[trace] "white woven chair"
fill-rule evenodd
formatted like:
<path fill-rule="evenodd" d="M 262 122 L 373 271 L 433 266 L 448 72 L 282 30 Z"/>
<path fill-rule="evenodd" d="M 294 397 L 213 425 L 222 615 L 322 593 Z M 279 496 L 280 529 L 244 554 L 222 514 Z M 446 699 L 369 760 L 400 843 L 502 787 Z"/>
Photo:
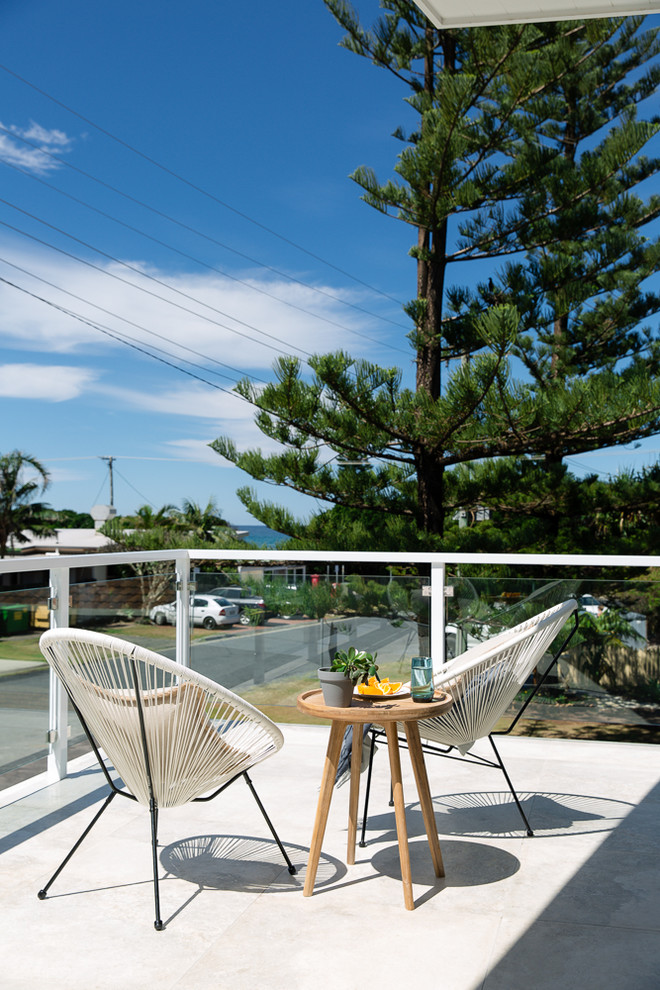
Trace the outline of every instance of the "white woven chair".
<path fill-rule="evenodd" d="M 573 599 L 553 607 L 477 645 L 444 664 L 434 675 L 435 688 L 451 694 L 454 704 L 443 716 L 420 721 L 419 726 L 424 752 L 454 758 L 464 757 L 478 739 L 488 737 L 496 761 L 472 753 L 467 761 L 501 769 L 530 837 L 533 833 L 492 736 L 510 732 L 545 679 L 576 630 L 578 621 L 577 604 Z M 510 706 L 550 647 L 571 615 L 575 615 L 575 625 L 555 653 L 543 673 L 506 729 L 495 733 L 495 726 L 506 714 Z M 375 738 L 382 733 L 376 725 L 371 732 L 371 749 L 366 791 L 361 845 L 365 845 L 365 834 Z M 453 750 L 458 751 L 462 757 L 450 756 Z"/>
<path fill-rule="evenodd" d="M 156 930 L 163 930 L 159 897 L 157 843 L 158 811 L 191 802 L 210 800 L 240 776 L 245 779 L 292 874 L 296 872 L 254 788 L 247 770 L 276 753 L 284 743 L 279 728 L 253 706 L 209 679 L 158 654 L 120 639 L 82 630 L 67 628 L 45 632 L 40 639 L 40 649 L 61 680 L 105 774 L 110 792 L 104 804 L 38 896 L 45 899 L 48 889 L 117 793 L 149 807 L 151 823 Z M 101 749 L 125 785 L 118 787 L 109 772 Z"/>

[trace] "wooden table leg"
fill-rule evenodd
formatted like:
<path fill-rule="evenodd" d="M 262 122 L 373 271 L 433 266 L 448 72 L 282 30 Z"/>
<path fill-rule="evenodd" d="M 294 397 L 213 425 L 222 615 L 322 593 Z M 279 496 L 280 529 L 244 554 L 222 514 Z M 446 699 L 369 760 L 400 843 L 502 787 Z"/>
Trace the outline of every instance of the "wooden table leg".
<path fill-rule="evenodd" d="M 425 764 L 417 722 L 405 722 L 405 730 L 421 808 L 426 832 L 428 839 L 436 876 L 444 878 L 445 872 L 437 832 L 437 824 L 435 818 Z"/>
<path fill-rule="evenodd" d="M 390 764 L 394 805 L 404 897 L 404 903 L 407 910 L 414 910 L 414 905 L 406 821 L 397 730 L 397 723 L 388 721 L 385 726 Z"/>
<path fill-rule="evenodd" d="M 352 747 L 348 828 L 347 855 L 347 865 L 355 865 L 355 852 L 357 829 L 357 816 L 358 810 L 363 728 L 362 724 L 352 724 Z"/>
<path fill-rule="evenodd" d="M 312 895 L 333 791 L 334 787 L 344 731 L 344 725 L 340 722 L 332 722 L 331 726 L 318 803 L 303 893 L 304 897 Z"/>

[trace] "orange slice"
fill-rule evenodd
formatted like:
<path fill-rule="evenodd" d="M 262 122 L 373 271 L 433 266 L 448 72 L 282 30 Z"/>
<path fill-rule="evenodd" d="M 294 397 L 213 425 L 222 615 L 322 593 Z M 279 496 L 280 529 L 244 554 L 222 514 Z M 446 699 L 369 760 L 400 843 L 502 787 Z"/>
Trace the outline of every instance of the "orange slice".
<path fill-rule="evenodd" d="M 370 676 L 367 683 L 360 682 L 357 686 L 358 693 L 362 695 L 392 695 L 397 693 L 402 687 L 402 682 L 390 682 L 389 678 L 383 678 L 379 682 L 375 676 Z"/>
<path fill-rule="evenodd" d="M 369 678 L 375 682 L 367 684 L 362 683 L 358 684 L 357 689 L 359 694 L 366 695 L 381 695 L 386 693 L 378 683 L 377 683 L 375 678 Z"/>

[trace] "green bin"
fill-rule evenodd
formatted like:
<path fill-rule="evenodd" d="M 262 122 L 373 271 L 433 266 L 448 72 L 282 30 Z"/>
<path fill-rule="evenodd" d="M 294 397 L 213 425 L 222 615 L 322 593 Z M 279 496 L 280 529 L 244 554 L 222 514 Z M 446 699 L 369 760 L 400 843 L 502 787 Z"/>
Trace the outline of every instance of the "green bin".
<path fill-rule="evenodd" d="M 11 635 L 17 633 L 29 631 L 30 625 L 30 607 L 25 605 L 16 604 L 14 605 L 0 605 L 0 631 L 5 635 Z"/>

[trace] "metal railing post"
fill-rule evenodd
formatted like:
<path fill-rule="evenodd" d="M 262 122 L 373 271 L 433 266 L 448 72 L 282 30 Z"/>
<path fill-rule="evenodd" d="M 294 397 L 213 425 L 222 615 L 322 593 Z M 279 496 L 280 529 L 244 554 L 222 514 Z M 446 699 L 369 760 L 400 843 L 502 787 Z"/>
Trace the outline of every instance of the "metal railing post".
<path fill-rule="evenodd" d="M 47 762 L 47 776 L 50 781 L 61 780 L 66 776 L 68 752 L 68 701 L 66 693 L 54 670 L 50 668 L 48 737 L 49 747 Z M 50 618 L 50 628 L 63 628 L 69 626 L 69 595 L 70 591 L 68 567 L 51 568 L 49 574 L 50 596 L 49 602 Z"/>
<path fill-rule="evenodd" d="M 434 668 L 441 666 L 445 663 L 446 655 L 445 616 L 445 583 L 446 567 L 444 561 L 433 561 L 431 565 L 431 585 L 430 620 L 430 653 L 433 659 Z"/>
<path fill-rule="evenodd" d="M 175 642 L 176 654 L 176 662 L 186 667 L 190 667 L 190 628 L 189 624 L 190 608 L 190 560 L 188 555 L 177 556 L 175 563 L 176 581 L 176 638 Z"/>

